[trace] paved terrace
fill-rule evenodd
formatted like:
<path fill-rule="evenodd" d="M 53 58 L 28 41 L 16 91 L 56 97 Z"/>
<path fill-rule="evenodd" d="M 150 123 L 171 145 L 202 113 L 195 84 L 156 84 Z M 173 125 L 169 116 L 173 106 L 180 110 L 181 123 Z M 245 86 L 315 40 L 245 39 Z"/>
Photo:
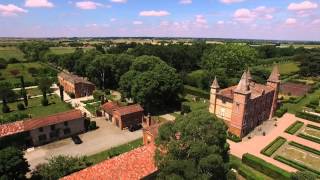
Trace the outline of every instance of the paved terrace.
<path fill-rule="evenodd" d="M 273 128 L 268 131 L 264 137 L 262 134 L 263 130 L 261 131 L 261 135 L 256 135 L 250 139 L 244 138 L 242 142 L 238 143 L 228 140 L 228 142 L 230 145 L 230 153 L 242 159 L 242 154 L 248 153 L 252 154 L 260 158 L 281 168 L 290 172 L 298 171 L 297 170 L 272 158 L 273 157 L 268 157 L 260 153 L 260 151 L 275 139 L 279 136 L 281 136 L 287 139 L 287 141 L 294 141 L 301 144 L 308 146 L 315 149 L 320 149 L 320 145 L 311 141 L 306 140 L 295 135 L 292 135 L 284 132 L 287 127 L 288 127 L 298 119 L 306 124 L 310 124 L 319 126 L 319 123 L 312 122 L 307 120 L 295 117 L 296 116 L 292 114 L 286 113 L 282 118 L 278 118 L 277 123 L 277 127 L 273 126 Z"/>

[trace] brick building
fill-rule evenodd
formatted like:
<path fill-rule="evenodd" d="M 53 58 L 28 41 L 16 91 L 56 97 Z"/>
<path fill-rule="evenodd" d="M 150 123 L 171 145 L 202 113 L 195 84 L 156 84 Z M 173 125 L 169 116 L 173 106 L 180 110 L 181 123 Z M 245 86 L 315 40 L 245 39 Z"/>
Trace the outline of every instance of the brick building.
<path fill-rule="evenodd" d="M 9 136 L 12 136 L 21 133 L 26 133 L 25 139 L 28 144 L 36 146 L 54 141 L 60 139 L 72 136 L 73 135 L 81 133 L 85 131 L 84 122 L 84 118 L 80 110 L 73 110 L 69 111 L 51 115 L 46 117 L 35 118 L 11 123 L 0 125 L 0 140 Z"/>
<path fill-rule="evenodd" d="M 277 100 L 279 91 L 280 79 L 280 74 L 277 66 L 275 66 L 272 71 L 271 75 L 268 79 L 266 84 L 258 84 L 253 81 L 249 70 L 244 72 L 238 85 L 229 87 L 225 89 L 220 89 L 217 79 L 215 78 L 211 86 L 209 111 L 214 114 L 219 118 L 223 119 L 228 126 L 230 132 L 240 137 L 243 137 L 264 121 L 270 118 L 272 118 L 277 107 Z"/>
<path fill-rule="evenodd" d="M 83 96 L 88 96 L 92 95 L 92 94 L 95 89 L 95 85 L 89 81 L 85 78 L 84 77 L 80 77 L 76 75 L 64 72 L 60 72 L 58 75 L 58 78 L 59 84 L 63 86 L 64 87 L 64 91 L 68 93 L 72 93 L 74 94 L 76 98 L 85 97 Z"/>
<path fill-rule="evenodd" d="M 111 121 L 114 124 L 121 129 L 129 128 L 130 126 L 141 125 L 144 117 L 144 109 L 138 104 L 131 105 L 127 106 L 120 106 L 116 103 L 112 102 L 108 102 L 102 105 L 102 107 L 103 113 L 107 120 Z"/>

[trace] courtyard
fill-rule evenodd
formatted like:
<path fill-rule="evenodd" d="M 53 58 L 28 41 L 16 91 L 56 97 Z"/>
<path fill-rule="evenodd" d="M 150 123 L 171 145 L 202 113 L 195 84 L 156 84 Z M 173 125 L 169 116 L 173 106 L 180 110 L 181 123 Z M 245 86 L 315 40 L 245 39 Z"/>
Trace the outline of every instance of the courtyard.
<path fill-rule="evenodd" d="M 97 122 L 98 129 L 79 135 L 80 139 L 84 142 L 81 144 L 77 145 L 69 138 L 58 141 L 42 146 L 37 147 L 33 149 L 30 149 L 25 152 L 25 157 L 28 161 L 33 170 L 38 164 L 46 162 L 48 158 L 59 155 L 82 156 L 84 155 L 89 156 L 100 152 L 132 141 L 138 139 L 142 137 L 142 131 L 140 130 L 134 132 L 130 132 L 127 130 L 121 130 L 103 118 L 95 118 L 91 119 Z"/>

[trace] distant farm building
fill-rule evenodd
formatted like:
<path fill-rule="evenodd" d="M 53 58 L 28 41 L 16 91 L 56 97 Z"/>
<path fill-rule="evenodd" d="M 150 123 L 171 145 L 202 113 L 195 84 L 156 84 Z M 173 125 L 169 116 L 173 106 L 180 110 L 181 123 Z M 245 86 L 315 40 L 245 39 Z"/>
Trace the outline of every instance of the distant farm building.
<path fill-rule="evenodd" d="M 85 78 L 84 77 L 80 77 L 76 75 L 64 72 L 62 72 L 58 74 L 58 78 L 59 84 L 63 86 L 64 87 L 64 91 L 70 94 L 74 93 L 76 99 L 77 98 L 93 95 L 92 94 L 95 89 L 95 85 L 89 81 Z"/>
<path fill-rule="evenodd" d="M 5 124 L 0 125 L 0 141 L 10 136 L 16 135 L 20 133 L 24 133 L 26 142 L 30 145 L 38 146 L 44 144 L 73 135 L 81 133 L 85 131 L 84 122 L 84 117 L 80 110 L 73 110 L 64 112 L 48 116 L 19 121 L 11 123 Z"/>
<path fill-rule="evenodd" d="M 138 104 L 131 105 L 127 106 L 119 106 L 117 103 L 113 102 L 108 102 L 104 104 L 101 106 L 103 113 L 107 120 L 111 121 L 114 124 L 121 129 L 123 129 L 128 128 L 132 126 L 141 125 L 144 117 L 144 109 Z"/>
<path fill-rule="evenodd" d="M 209 111 L 214 114 L 218 117 L 224 120 L 228 127 L 229 132 L 238 136 L 242 137 L 246 135 L 256 127 L 269 118 L 273 117 L 277 107 L 277 99 L 279 91 L 280 85 L 280 76 L 279 71 L 276 65 L 267 81 L 267 84 L 259 84 L 254 82 L 249 71 L 244 72 L 238 85 L 226 88 L 227 89 L 220 89 L 217 79 L 214 80 L 211 87 L 210 104 Z"/>

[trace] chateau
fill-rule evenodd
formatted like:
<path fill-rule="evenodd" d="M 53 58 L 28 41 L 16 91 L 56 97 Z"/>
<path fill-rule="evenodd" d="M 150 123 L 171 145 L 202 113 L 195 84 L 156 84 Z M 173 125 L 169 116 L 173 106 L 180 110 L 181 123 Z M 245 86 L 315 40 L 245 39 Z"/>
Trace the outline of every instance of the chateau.
<path fill-rule="evenodd" d="M 211 86 L 209 111 L 214 114 L 219 118 L 223 119 L 227 125 L 229 132 L 240 137 L 245 136 L 257 126 L 267 119 L 272 118 L 277 107 L 277 99 L 279 91 L 280 83 L 280 75 L 279 71 L 278 66 L 275 66 L 272 71 L 271 75 L 268 79 L 266 84 L 259 84 L 254 82 L 251 75 L 249 70 L 245 71 L 242 76 L 238 84 L 239 85 L 229 87 L 224 89 L 220 89 L 217 78 L 215 78 Z"/>

